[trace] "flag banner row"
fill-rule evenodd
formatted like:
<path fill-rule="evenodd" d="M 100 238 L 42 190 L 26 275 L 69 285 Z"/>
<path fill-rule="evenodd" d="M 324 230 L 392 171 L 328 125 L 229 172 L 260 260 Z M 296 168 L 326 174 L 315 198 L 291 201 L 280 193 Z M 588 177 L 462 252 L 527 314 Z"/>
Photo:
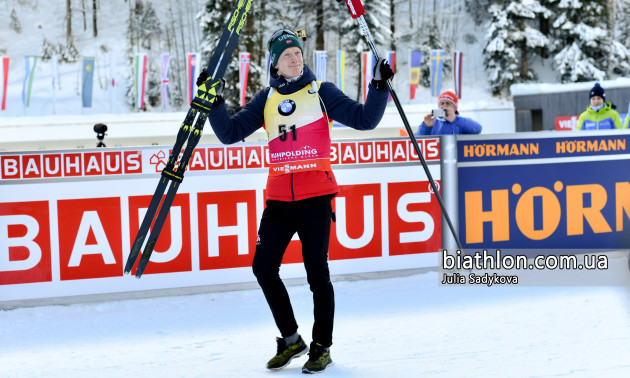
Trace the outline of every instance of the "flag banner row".
<path fill-rule="evenodd" d="M 239 52 L 239 77 L 240 99 L 240 106 L 244 106 L 246 103 L 246 95 L 248 78 L 250 62 L 250 52 Z"/>
<path fill-rule="evenodd" d="M 147 87 L 148 58 L 146 53 L 137 53 L 134 57 L 134 69 L 135 103 L 137 108 L 142 109 L 146 107 L 145 99 Z M 81 64 L 81 99 L 83 108 L 92 108 L 93 100 L 94 73 L 96 66 L 96 57 L 83 57 Z M 435 98 L 441 93 L 444 64 L 447 59 L 444 50 L 435 49 L 430 51 L 430 95 Z M 36 69 L 41 58 L 36 56 L 24 56 L 24 78 L 22 92 L 22 102 L 25 109 L 30 106 Z M 189 102 L 193 100 L 197 90 L 196 80 L 202 68 L 200 53 L 186 53 L 186 88 Z M 422 51 L 410 51 L 409 62 L 409 100 L 414 100 L 421 80 Z M 166 110 L 169 106 L 169 89 L 171 54 L 163 53 L 160 58 L 161 80 L 161 107 Z M 372 79 L 373 69 L 376 62 L 371 52 L 362 52 L 361 57 L 361 97 L 366 101 L 369 83 Z M 244 107 L 247 90 L 251 60 L 251 53 L 241 52 L 239 60 L 240 105 Z M 0 55 L 0 110 L 6 111 L 10 57 Z M 316 50 L 314 54 L 313 70 L 318 81 L 328 81 L 328 52 Z M 452 57 L 454 92 L 462 99 L 462 70 L 463 52 L 455 51 Z M 346 51 L 336 50 L 336 78 L 335 83 L 340 90 L 346 92 Z M 56 114 L 57 91 L 59 90 L 59 82 L 58 55 L 52 55 L 50 63 L 53 114 Z M 110 53 L 109 58 L 109 74 L 110 110 L 114 112 L 116 101 L 115 61 Z M 271 70 L 268 51 L 265 56 L 266 85 L 270 86 Z M 394 71 L 396 66 L 396 53 L 388 50 L 384 56 Z"/>

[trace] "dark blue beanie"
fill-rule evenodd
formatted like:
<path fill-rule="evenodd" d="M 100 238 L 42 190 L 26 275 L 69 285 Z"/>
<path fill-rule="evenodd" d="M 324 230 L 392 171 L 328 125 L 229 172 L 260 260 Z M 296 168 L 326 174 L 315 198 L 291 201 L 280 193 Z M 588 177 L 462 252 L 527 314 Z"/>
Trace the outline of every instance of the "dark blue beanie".
<path fill-rule="evenodd" d="M 604 90 L 600 85 L 599 83 L 595 83 L 594 87 L 590 90 L 589 95 L 589 100 L 594 96 L 598 96 L 602 98 L 605 102 L 606 100 L 605 92 Z"/>

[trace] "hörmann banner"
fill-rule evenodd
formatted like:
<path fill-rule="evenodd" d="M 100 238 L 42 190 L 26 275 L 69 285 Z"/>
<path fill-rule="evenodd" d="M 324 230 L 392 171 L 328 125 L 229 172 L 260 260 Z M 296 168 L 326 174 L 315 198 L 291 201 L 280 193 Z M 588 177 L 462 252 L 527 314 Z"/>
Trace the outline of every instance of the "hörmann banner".
<path fill-rule="evenodd" d="M 140 280 L 123 275 L 123 268 L 133 240 L 170 151 L 168 147 L 114 148 L 0 154 L 0 302 L 10 301 L 250 282 L 255 281 L 251 268 L 257 235 L 257 226 L 264 207 L 264 191 L 268 170 L 268 148 L 260 143 L 243 143 L 230 146 L 200 145 L 195 151 L 147 269 Z M 437 266 L 437 252 L 442 244 L 440 208 L 408 139 L 388 139 L 332 141 L 331 160 L 342 192 L 333 200 L 336 220 L 331 229 L 330 255 L 332 275 Z M 305 277 L 301 262 L 300 243 L 296 236 L 286 253 L 281 274 L 284 278 Z M 438 137 L 418 140 L 434 178 L 440 180 L 440 142 Z"/>
<path fill-rule="evenodd" d="M 594 133 L 523 133 L 521 137 L 509 136 L 492 136 L 492 139 L 468 138 L 464 137 L 458 140 L 458 173 L 459 227 L 462 244 L 471 249 L 516 249 L 521 248 L 626 249 L 630 247 L 630 134 L 614 131 Z"/>

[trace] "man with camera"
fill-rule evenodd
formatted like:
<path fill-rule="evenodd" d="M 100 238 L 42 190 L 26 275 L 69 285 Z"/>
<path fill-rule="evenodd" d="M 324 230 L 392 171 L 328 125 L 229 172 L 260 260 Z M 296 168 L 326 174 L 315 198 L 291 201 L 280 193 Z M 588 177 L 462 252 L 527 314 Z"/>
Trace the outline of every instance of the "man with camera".
<path fill-rule="evenodd" d="M 477 122 L 469 118 L 460 116 L 458 110 L 458 99 L 455 93 L 451 91 L 444 91 L 438 98 L 438 108 L 427 114 L 415 135 L 419 136 L 424 135 L 466 134 L 479 134 L 483 127 Z"/>

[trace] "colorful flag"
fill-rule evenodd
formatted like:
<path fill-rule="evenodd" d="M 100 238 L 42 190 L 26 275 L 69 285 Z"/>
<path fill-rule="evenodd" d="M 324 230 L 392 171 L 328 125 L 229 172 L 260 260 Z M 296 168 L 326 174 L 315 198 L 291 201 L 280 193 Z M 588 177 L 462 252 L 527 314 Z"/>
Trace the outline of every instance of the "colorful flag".
<path fill-rule="evenodd" d="M 459 51 L 455 51 L 453 60 L 454 64 L 453 72 L 454 82 L 455 93 L 460 100 L 462 97 L 461 86 L 462 70 L 462 66 L 463 52 Z"/>
<path fill-rule="evenodd" d="M 362 80 L 363 102 L 366 101 L 368 89 L 368 86 L 371 81 L 373 77 L 373 69 L 376 63 L 373 54 L 370 52 L 362 52 Z"/>
<path fill-rule="evenodd" d="M 387 51 L 386 54 L 386 58 L 393 72 L 395 72 L 396 59 L 396 55 L 395 51 Z M 390 93 L 388 102 L 389 101 L 392 101 L 392 98 L 391 93 Z M 393 78 L 391 81 L 393 82 Z"/>
<path fill-rule="evenodd" d="M 136 78 L 135 82 L 136 90 L 136 107 L 142 110 L 145 106 L 144 100 L 145 94 L 146 81 L 147 63 L 147 55 L 143 53 L 135 55 L 135 70 Z"/>
<path fill-rule="evenodd" d="M 445 56 L 444 55 L 444 50 L 431 50 L 431 93 L 433 97 L 438 97 L 441 92 L 441 88 L 442 74 Z"/>
<path fill-rule="evenodd" d="M 241 52 L 239 55 L 239 76 L 240 98 L 240 105 L 243 106 L 246 104 L 246 96 L 248 77 L 250 62 L 250 52 Z"/>
<path fill-rule="evenodd" d="M 416 51 L 411 51 L 410 62 L 410 76 L 409 80 L 410 84 L 410 100 L 413 100 L 415 98 L 415 94 L 418 84 L 419 86 L 421 75 L 421 69 L 422 51 L 414 50 Z"/>
<path fill-rule="evenodd" d="M 25 77 L 22 94 L 22 100 L 23 104 L 27 109 L 30 105 L 30 101 L 32 85 L 37 59 L 37 56 L 25 56 Z"/>
<path fill-rule="evenodd" d="M 82 99 L 83 107 L 92 107 L 93 82 L 94 70 L 94 57 L 83 57 L 82 94 Z"/>
<path fill-rule="evenodd" d="M 270 72 L 270 53 L 268 52 L 266 52 L 265 62 L 266 78 L 266 86 L 270 86 L 271 75 Z"/>
<path fill-rule="evenodd" d="M 6 96 L 8 83 L 9 57 L 2 56 L 0 59 L 0 95 L 1 93 L 0 100 L 1 105 L 0 110 L 2 111 L 6 110 Z"/>
<path fill-rule="evenodd" d="M 339 89 L 343 92 L 345 91 L 345 51 L 339 50 L 337 52 L 337 85 Z"/>
<path fill-rule="evenodd" d="M 162 106 L 164 109 L 168 108 L 168 86 L 169 82 L 170 64 L 170 53 L 162 53 L 162 64 L 161 68 L 162 76 L 162 89 L 161 93 L 162 101 Z"/>
<path fill-rule="evenodd" d="M 188 91 L 188 95 L 189 103 L 191 103 L 195 96 L 197 90 L 196 81 L 201 71 L 200 53 L 187 53 L 187 73 Z"/>
<path fill-rule="evenodd" d="M 315 61 L 315 70 L 316 80 L 321 81 L 326 81 L 327 75 L 327 51 L 316 50 L 314 53 Z"/>
<path fill-rule="evenodd" d="M 116 95 L 115 90 L 115 68 L 113 54 L 110 53 L 109 59 L 110 63 L 109 68 L 110 86 L 109 90 L 110 94 L 110 111 L 113 113 L 115 110 Z"/>

